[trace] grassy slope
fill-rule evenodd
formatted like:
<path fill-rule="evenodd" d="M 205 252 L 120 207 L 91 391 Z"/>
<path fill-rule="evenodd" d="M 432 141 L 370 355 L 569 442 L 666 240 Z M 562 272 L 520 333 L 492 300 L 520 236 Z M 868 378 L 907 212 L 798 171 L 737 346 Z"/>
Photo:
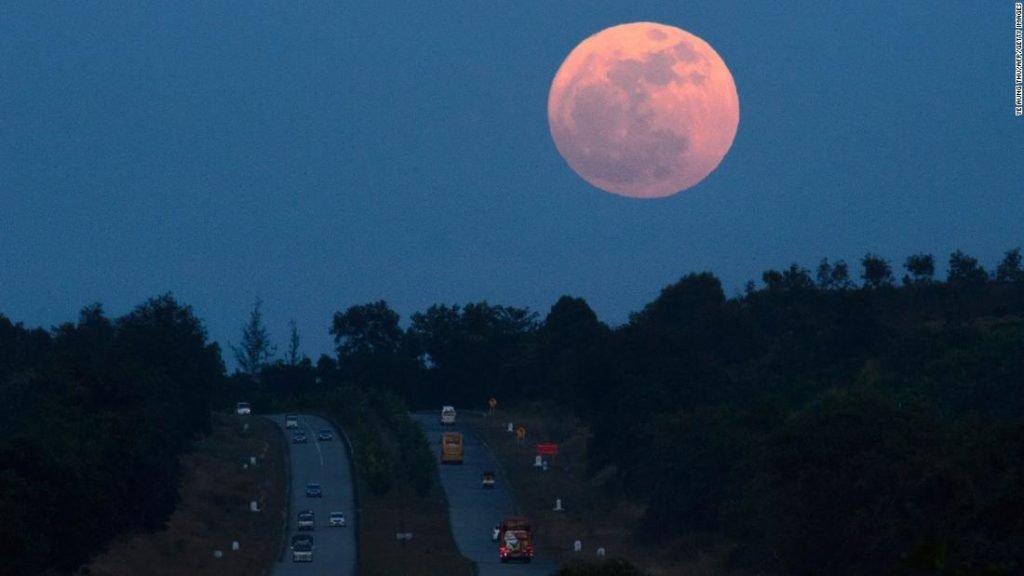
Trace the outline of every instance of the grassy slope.
<path fill-rule="evenodd" d="M 280 549 L 284 499 L 283 443 L 278 427 L 262 418 L 214 415 L 213 434 L 199 443 L 195 452 L 182 458 L 183 478 L 180 504 L 163 532 L 127 536 L 116 541 L 107 552 L 95 559 L 89 569 L 92 576 L 128 576 L 140 574 L 155 576 L 221 576 L 266 574 L 277 559 Z M 243 467 L 250 456 L 258 456 L 260 465 L 247 469 Z M 250 500 L 257 500 L 263 512 L 255 513 L 248 510 Z M 241 422 L 250 422 L 252 434 L 240 434 Z M 232 539 L 240 543 L 240 551 L 231 551 Z M 224 558 L 214 559 L 213 551 L 223 550 Z"/>
<path fill-rule="evenodd" d="M 446 502 L 437 479 L 425 498 L 417 498 L 412 487 L 396 484 L 387 494 L 375 495 L 361 483 L 360 490 L 361 507 L 360 524 L 360 576 L 391 576 L 399 574 L 407 576 L 472 576 L 473 564 L 458 552 L 451 534 Z M 396 440 L 387 428 L 376 422 L 375 428 L 385 449 L 394 458 L 398 458 Z M 398 532 L 413 533 L 412 541 L 399 542 L 395 536 Z"/>

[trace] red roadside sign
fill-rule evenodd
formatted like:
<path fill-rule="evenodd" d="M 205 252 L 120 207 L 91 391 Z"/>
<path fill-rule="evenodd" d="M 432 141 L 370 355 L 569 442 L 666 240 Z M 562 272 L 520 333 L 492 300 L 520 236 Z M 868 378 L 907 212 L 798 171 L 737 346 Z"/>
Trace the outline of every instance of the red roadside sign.
<path fill-rule="evenodd" d="M 537 443 L 536 446 L 536 454 L 541 455 L 549 455 L 553 456 L 558 454 L 558 444 L 554 443 Z"/>

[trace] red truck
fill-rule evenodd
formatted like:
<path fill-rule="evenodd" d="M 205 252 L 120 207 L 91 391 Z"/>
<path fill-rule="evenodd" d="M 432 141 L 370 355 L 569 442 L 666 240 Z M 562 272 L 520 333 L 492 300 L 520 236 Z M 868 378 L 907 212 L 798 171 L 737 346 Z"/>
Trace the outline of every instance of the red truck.
<path fill-rule="evenodd" d="M 498 526 L 499 559 L 503 564 L 512 560 L 518 560 L 529 563 L 534 555 L 533 546 L 529 521 L 523 517 L 505 517 Z"/>

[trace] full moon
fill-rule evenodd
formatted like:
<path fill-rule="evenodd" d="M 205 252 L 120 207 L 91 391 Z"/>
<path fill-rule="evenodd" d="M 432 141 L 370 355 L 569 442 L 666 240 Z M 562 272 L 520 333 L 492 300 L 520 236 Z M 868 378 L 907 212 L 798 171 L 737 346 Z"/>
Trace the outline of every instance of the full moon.
<path fill-rule="evenodd" d="M 548 98 L 548 121 L 555 145 L 569 166 L 584 180 L 605 191 L 633 198 L 655 198 L 669 196 L 698 184 L 718 166 L 733 143 L 739 120 L 738 97 L 733 77 L 719 54 L 702 39 L 679 28 L 648 22 L 615 25 L 589 37 L 572 50 L 555 75 Z"/>

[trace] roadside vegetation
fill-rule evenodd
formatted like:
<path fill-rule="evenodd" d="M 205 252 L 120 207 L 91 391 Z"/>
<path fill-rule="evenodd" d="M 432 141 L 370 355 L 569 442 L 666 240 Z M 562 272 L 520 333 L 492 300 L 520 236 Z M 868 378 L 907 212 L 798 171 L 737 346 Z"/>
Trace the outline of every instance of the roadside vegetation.
<path fill-rule="evenodd" d="M 154 533 L 125 535 L 115 540 L 108 550 L 95 559 L 83 573 L 92 576 L 252 576 L 268 575 L 281 552 L 286 474 L 284 466 L 284 445 L 280 429 L 270 421 L 259 417 L 213 414 L 211 434 L 196 444 L 195 450 L 181 459 L 182 477 L 180 502 L 164 529 Z M 257 501 L 259 512 L 250 511 L 250 501 Z M 239 550 L 234 551 L 231 544 L 239 542 Z M 223 554 L 219 559 L 213 555 L 218 549 Z M 254 456 L 257 465 L 249 465 Z"/>

